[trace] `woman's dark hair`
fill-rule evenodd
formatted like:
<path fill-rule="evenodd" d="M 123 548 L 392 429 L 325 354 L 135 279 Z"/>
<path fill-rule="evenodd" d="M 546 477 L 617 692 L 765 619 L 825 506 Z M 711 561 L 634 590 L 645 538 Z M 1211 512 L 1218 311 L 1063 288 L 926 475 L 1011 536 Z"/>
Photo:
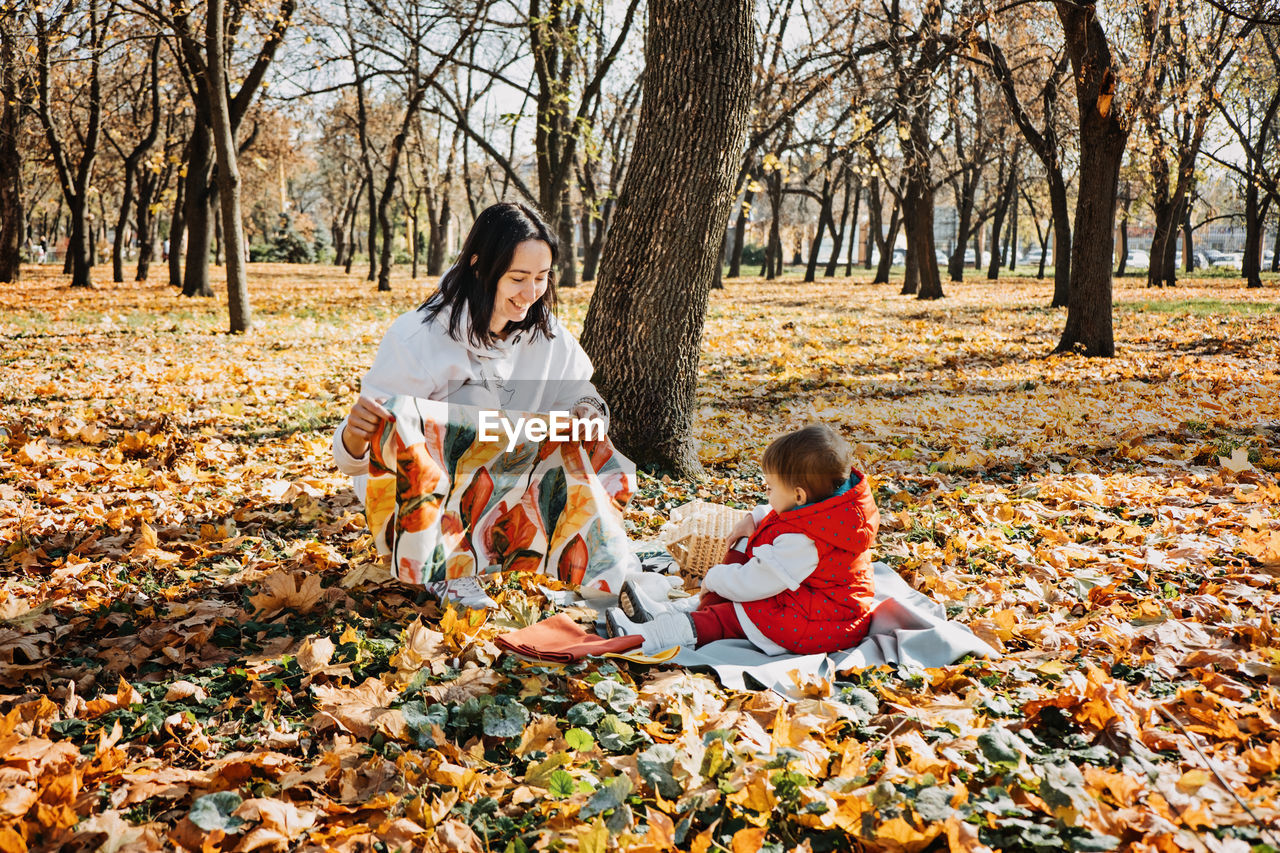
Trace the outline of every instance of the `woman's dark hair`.
<path fill-rule="evenodd" d="M 508 324 L 507 330 L 531 330 L 533 335 L 553 336 L 549 327 L 557 304 L 554 273 L 558 250 L 558 239 L 537 212 L 524 204 L 504 202 L 491 205 L 480 213 L 473 224 L 452 267 L 441 277 L 438 288 L 420 307 L 431 322 L 444 310 L 449 310 L 448 333 L 453 339 L 461 341 L 463 310 L 468 311 L 470 320 L 469 339 L 476 346 L 490 347 L 499 339 L 490 329 L 498 281 L 509 268 L 517 245 L 528 240 L 540 240 L 549 246 L 552 259 L 552 273 L 546 290 L 539 300 L 531 306 L 522 321 Z"/>

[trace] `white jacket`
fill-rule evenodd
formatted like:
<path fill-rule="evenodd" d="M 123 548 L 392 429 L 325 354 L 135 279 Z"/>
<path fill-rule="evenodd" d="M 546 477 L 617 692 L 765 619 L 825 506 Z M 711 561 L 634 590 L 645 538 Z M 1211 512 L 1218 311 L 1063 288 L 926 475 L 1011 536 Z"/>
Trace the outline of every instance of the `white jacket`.
<path fill-rule="evenodd" d="M 460 341 L 448 335 L 448 308 L 429 321 L 426 312 L 416 308 L 397 317 L 386 333 L 371 367 L 361 380 L 361 395 L 381 403 L 392 396 L 410 396 L 451 403 L 520 412 L 571 411 L 582 397 L 601 398 L 590 380 L 594 369 L 584 350 L 553 315 L 550 324 L 552 339 L 522 330 L 488 348 L 475 346 L 468 340 L 469 316 L 460 325 Z M 347 422 L 344 418 L 334 433 L 333 454 L 338 470 L 357 478 L 356 493 L 363 493 L 363 476 L 368 472 L 368 451 L 361 457 L 352 457 L 340 439 Z"/>

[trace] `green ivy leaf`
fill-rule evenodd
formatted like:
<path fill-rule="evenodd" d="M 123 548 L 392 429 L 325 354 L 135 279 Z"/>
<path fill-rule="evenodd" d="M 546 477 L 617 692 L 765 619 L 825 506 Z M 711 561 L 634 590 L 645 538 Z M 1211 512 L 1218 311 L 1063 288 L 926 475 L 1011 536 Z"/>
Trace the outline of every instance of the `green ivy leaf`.
<path fill-rule="evenodd" d="M 668 744 L 657 744 L 637 754 L 637 765 L 641 778 L 666 799 L 674 799 L 682 793 L 683 787 L 673 774 L 675 760 L 677 756 L 675 748 Z"/>
<path fill-rule="evenodd" d="M 575 726 L 586 727 L 594 726 L 604 716 L 605 712 L 601 706 L 593 702 L 581 702 L 568 709 L 566 716 L 569 723 Z"/>
<path fill-rule="evenodd" d="M 557 769 L 550 774 L 548 782 L 548 790 L 552 796 L 559 798 L 565 798 L 571 796 L 574 792 L 576 786 L 574 778 L 567 772 L 562 769 Z"/>
<path fill-rule="evenodd" d="M 602 680 L 593 687 L 594 694 L 606 704 L 612 710 L 619 713 L 626 711 L 633 706 L 638 697 L 636 691 L 618 682 L 610 680 Z"/>
<path fill-rule="evenodd" d="M 549 756 L 544 760 L 535 764 L 531 764 L 526 771 L 524 780 L 526 784 L 537 787 L 550 788 L 551 779 L 555 772 L 571 762 L 572 758 L 566 751 Z"/>
<path fill-rule="evenodd" d="M 621 773 L 599 788 L 588 800 L 579 813 L 580 818 L 586 819 L 616 808 L 623 804 L 634 788 L 630 777 Z"/>
<path fill-rule="evenodd" d="M 1003 726 L 993 726 L 979 736 L 977 740 L 984 757 L 991 763 L 1012 768 L 1018 765 L 1024 752 L 1024 747 L 1019 738 Z"/>
<path fill-rule="evenodd" d="M 242 798 L 233 791 L 222 791 L 198 797 L 194 802 L 188 816 L 195 826 L 205 831 L 222 830 L 229 833 L 235 833 L 245 822 L 232 814 L 243 802 Z"/>
<path fill-rule="evenodd" d="M 594 745 L 595 741 L 591 734 L 586 729 L 574 727 L 568 730 L 565 734 L 565 739 L 570 748 L 576 751 L 581 752 L 591 749 Z"/>
<path fill-rule="evenodd" d="M 952 793 L 949 789 L 935 786 L 922 789 L 916 796 L 914 803 L 915 810 L 924 820 L 933 822 L 946 820 L 954 811 L 950 804 Z"/>
<path fill-rule="evenodd" d="M 530 719 L 530 713 L 524 706 L 516 703 L 490 705 L 484 709 L 482 719 L 482 728 L 485 735 L 502 738 L 510 738 L 522 734 Z"/>
<path fill-rule="evenodd" d="M 610 714 L 602 718 L 597 729 L 597 736 L 601 745 L 606 749 L 612 751 L 620 751 L 626 748 L 635 736 L 635 731 L 631 726 L 621 721 L 616 715 Z"/>

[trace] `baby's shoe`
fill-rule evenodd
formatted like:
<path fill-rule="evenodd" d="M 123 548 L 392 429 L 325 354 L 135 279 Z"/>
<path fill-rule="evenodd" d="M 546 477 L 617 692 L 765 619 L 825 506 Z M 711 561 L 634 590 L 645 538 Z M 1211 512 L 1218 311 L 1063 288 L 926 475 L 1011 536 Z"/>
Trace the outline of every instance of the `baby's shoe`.
<path fill-rule="evenodd" d="M 657 614 L 650 622 L 635 622 L 630 620 L 620 608 L 610 608 L 606 614 L 607 631 L 611 637 L 639 635 L 645 639 L 641 648 L 642 653 L 651 655 L 675 646 L 684 646 L 693 647 L 696 643 L 696 635 L 692 618 L 686 613 L 665 612 Z"/>
<path fill-rule="evenodd" d="M 665 576 L 658 576 L 660 583 L 654 584 L 641 576 L 629 579 L 623 586 L 618 597 L 619 607 L 627 617 L 636 622 L 650 622 L 658 615 L 665 612 L 689 613 L 697 609 L 700 599 L 698 595 L 673 599 L 668 598 L 669 591 L 673 588 L 665 582 Z"/>

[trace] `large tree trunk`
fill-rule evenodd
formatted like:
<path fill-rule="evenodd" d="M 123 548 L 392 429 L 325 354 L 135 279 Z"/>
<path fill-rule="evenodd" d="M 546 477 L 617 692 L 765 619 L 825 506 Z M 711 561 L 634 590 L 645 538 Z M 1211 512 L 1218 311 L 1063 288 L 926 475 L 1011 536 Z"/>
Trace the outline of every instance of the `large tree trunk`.
<path fill-rule="evenodd" d="M 1112 269 L 1115 213 L 1120 168 L 1129 132 L 1119 114 L 1119 106 L 1113 102 L 1117 81 L 1108 40 L 1097 17 L 1096 2 L 1077 4 L 1058 2 L 1055 7 L 1065 30 L 1066 44 L 1074 72 L 1078 105 L 1080 150 L 1089 154 L 1081 159 L 1071 261 L 1071 275 L 1067 319 L 1057 352 L 1080 352 L 1087 356 L 1111 357 L 1115 353 L 1112 316 Z"/>
<path fill-rule="evenodd" d="M 213 213 L 213 206 L 216 190 L 211 181 L 213 150 L 212 131 L 208 124 L 197 115 L 193 132 L 188 144 L 188 155 L 184 197 L 184 221 L 186 234 L 185 261 L 183 273 L 183 295 L 190 297 L 210 297 L 214 295 L 209 279 L 210 254 L 213 241 L 215 223 Z"/>
<path fill-rule="evenodd" d="M 226 256 L 226 272 L 230 328 L 231 333 L 244 333 L 252 328 L 252 316 L 248 293 L 246 267 L 246 246 L 241 209 L 241 190 L 235 134 L 231 117 L 225 73 L 226 69 L 224 27 L 225 0 L 209 0 L 207 18 L 207 73 L 213 136 L 216 148 L 217 162 L 218 194 L 221 205 L 221 218 Z"/>
<path fill-rule="evenodd" d="M 612 407 L 611 438 L 638 464 L 672 469 L 678 475 L 695 476 L 702 472 L 692 435 L 699 353 L 707 303 L 734 194 L 734 182 L 746 139 L 754 42 L 754 3 L 749 0 L 650 0 L 642 106 L 632 158 L 602 261 L 598 283 L 585 320 L 582 343 L 596 366 L 595 381 Z"/>
<path fill-rule="evenodd" d="M 914 254 L 919 276 L 919 284 L 916 293 L 918 299 L 938 299 L 944 296 L 933 236 L 934 212 L 934 200 L 933 191 L 925 179 L 915 179 L 915 187 L 908 187 L 908 196 L 913 200 L 907 211 L 909 219 L 907 224 L 908 254 Z"/>
<path fill-rule="evenodd" d="M 20 256 L 22 241 L 22 224 L 25 220 L 22 198 L 22 157 L 19 146 L 22 113 L 19 109 L 17 51 L 13 29 L 13 14 L 0 14 L 0 123 L 0 282 L 14 282 L 20 278 Z"/>
<path fill-rule="evenodd" d="M 1262 288 L 1260 274 L 1260 253 L 1261 249 L 1263 216 L 1260 212 L 1258 182 L 1251 176 L 1247 183 L 1245 195 L 1245 234 L 1244 255 L 1242 265 L 1242 274 L 1249 288 Z"/>

